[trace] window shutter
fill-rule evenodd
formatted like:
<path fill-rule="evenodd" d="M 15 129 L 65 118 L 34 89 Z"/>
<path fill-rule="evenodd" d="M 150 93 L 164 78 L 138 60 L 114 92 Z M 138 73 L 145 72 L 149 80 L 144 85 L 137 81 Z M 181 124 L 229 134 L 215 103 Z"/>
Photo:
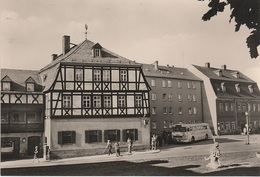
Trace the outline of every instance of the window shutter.
<path fill-rule="evenodd" d="M 58 133 L 58 144 L 62 145 L 62 132 L 60 130 Z"/>
<path fill-rule="evenodd" d="M 107 142 L 108 138 L 108 130 L 104 130 L 104 141 Z"/>
<path fill-rule="evenodd" d="M 135 141 L 139 140 L 138 139 L 138 129 L 135 129 Z"/>
<path fill-rule="evenodd" d="M 120 130 L 116 130 L 117 134 L 116 132 L 117 136 L 116 140 L 119 142 L 120 140 Z"/>
<path fill-rule="evenodd" d="M 76 143 L 76 132 L 74 131 L 71 132 L 72 138 L 71 139 L 71 143 Z"/>
<path fill-rule="evenodd" d="M 85 143 L 89 143 L 89 131 L 85 131 Z"/>
<path fill-rule="evenodd" d="M 100 130 L 98 130 L 98 142 L 102 142 L 102 131 Z"/>
<path fill-rule="evenodd" d="M 123 141 L 127 141 L 126 133 L 126 129 L 124 129 L 123 132 Z"/>

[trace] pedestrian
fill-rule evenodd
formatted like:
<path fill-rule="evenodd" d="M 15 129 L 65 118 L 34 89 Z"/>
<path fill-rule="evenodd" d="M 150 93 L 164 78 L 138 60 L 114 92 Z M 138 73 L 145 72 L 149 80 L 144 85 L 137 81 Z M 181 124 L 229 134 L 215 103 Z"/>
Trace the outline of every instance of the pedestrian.
<path fill-rule="evenodd" d="M 133 142 L 129 137 L 127 140 L 128 149 L 128 153 L 132 153 L 132 150 Z"/>
<path fill-rule="evenodd" d="M 108 155 L 112 155 L 113 154 L 112 151 L 112 144 L 109 139 L 107 142 Z"/>
<path fill-rule="evenodd" d="M 115 148 L 115 152 L 117 157 L 122 156 L 120 154 L 120 150 L 119 143 L 117 142 L 114 144 Z"/>
<path fill-rule="evenodd" d="M 50 147 L 47 151 L 47 157 L 46 155 L 47 160 L 50 160 Z"/>
<path fill-rule="evenodd" d="M 36 158 L 37 159 L 39 164 L 39 161 L 40 163 L 38 156 L 38 146 L 35 146 L 34 155 L 33 164 Z"/>
<path fill-rule="evenodd" d="M 219 144 L 218 142 L 214 142 L 214 146 L 210 155 L 207 159 L 206 157 L 205 160 L 210 160 L 210 162 L 207 166 L 211 168 L 216 169 L 220 167 L 221 165 L 220 158 L 221 152 L 220 154 Z"/>
<path fill-rule="evenodd" d="M 152 150 L 156 150 L 156 148 L 157 138 L 155 134 L 154 133 L 151 139 Z"/>

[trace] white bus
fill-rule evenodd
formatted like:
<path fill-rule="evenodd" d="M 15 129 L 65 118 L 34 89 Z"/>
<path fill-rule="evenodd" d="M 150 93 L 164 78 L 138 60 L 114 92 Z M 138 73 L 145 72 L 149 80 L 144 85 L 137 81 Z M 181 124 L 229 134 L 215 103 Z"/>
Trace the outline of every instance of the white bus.
<path fill-rule="evenodd" d="M 203 123 L 189 124 L 179 123 L 181 124 L 174 124 L 172 130 L 172 137 L 173 141 L 178 142 L 194 142 L 199 140 L 208 139 L 212 134 L 208 124 L 207 123 Z"/>

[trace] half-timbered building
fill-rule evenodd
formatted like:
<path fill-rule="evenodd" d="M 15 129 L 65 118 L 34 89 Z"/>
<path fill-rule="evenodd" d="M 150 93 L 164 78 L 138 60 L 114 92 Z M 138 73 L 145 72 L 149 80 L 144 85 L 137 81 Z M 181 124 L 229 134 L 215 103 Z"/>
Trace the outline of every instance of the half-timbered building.
<path fill-rule="evenodd" d="M 61 55 L 54 54 L 51 63 L 40 70 L 40 74 L 44 87 L 44 92 L 46 96 L 45 127 L 45 135 L 47 139 L 47 144 L 50 148 L 53 156 L 59 157 L 78 156 L 104 153 L 104 149 L 108 140 L 115 142 L 119 142 L 121 147 L 126 147 L 126 141 L 128 137 L 133 140 L 136 148 L 148 148 L 150 143 L 149 100 L 149 93 L 150 87 L 146 81 L 140 64 L 118 55 L 108 50 L 98 43 L 94 43 L 87 39 L 78 45 L 71 44 L 70 40 L 70 36 L 63 36 L 63 51 Z"/>
<path fill-rule="evenodd" d="M 1 155 L 2 159 L 7 158 L 18 158 L 24 156 L 32 156 L 34 153 L 34 147 L 39 146 L 40 153 L 42 154 L 42 150 L 44 138 L 43 136 L 44 128 L 44 95 L 42 91 L 41 81 L 37 71 L 27 70 L 1 69 Z"/>

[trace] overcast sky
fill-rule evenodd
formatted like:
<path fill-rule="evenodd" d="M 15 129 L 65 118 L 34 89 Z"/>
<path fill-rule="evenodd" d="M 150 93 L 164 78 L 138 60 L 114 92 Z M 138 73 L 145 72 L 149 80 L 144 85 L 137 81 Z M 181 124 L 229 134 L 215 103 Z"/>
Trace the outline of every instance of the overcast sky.
<path fill-rule="evenodd" d="M 158 60 L 161 65 L 169 64 L 178 67 L 190 68 L 192 64 L 204 66 L 205 62 L 210 62 L 212 67 L 219 67 L 225 63 L 229 69 L 237 69 L 258 83 L 260 83 L 260 57 L 257 59 L 251 59 L 245 41 L 250 32 L 246 27 L 242 27 L 239 32 L 234 32 L 234 22 L 229 23 L 229 18 L 230 12 L 228 8 L 226 13 L 222 13 L 207 22 L 201 20 L 202 15 L 208 10 L 207 5 L 208 1 L 203 2 L 196 0 L 80 0 L 0 0 L 1 4 L 1 68 L 26 69 L 38 70 L 51 62 L 51 55 L 55 53 L 59 54 L 62 52 L 61 45 L 63 35 L 70 35 L 72 43 L 78 44 L 85 39 L 85 22 L 88 26 L 88 39 L 94 42 L 100 43 L 103 47 L 129 59 L 148 64 Z"/>

